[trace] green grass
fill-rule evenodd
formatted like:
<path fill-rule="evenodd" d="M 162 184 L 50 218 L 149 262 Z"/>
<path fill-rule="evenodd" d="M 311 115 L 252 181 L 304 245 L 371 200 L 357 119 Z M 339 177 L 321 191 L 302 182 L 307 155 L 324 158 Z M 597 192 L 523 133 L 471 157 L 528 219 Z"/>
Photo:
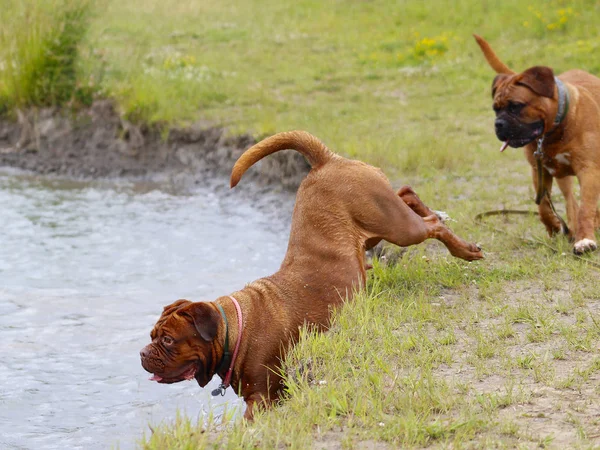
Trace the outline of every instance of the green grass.
<path fill-rule="evenodd" d="M 58 13 L 39 15 L 51 5 L 86 5 L 62 0 L 24 3 L 10 0 L 0 12 L 0 97 L 4 109 L 61 102 L 74 97 L 72 86 L 88 86 L 87 99 L 99 94 L 114 98 L 119 110 L 131 120 L 178 126 L 200 120 L 228 127 L 230 133 L 249 132 L 257 137 L 290 129 L 306 129 L 322 139 L 332 150 L 380 166 L 397 185 L 409 183 L 432 208 L 445 210 L 456 220 L 449 225 L 464 237 L 483 244 L 487 260 L 470 264 L 452 259 L 438 243 L 411 249 L 391 268 L 377 263 L 367 288 L 337 314 L 332 331 L 317 336 L 306 331 L 287 362 L 287 401 L 248 425 L 230 412 L 220 419 L 197 424 L 181 416 L 174 424 L 157 428 L 140 445 L 147 449 L 319 447 L 362 447 L 510 448 L 514 447 L 589 448 L 600 445 L 597 420 L 600 326 L 600 277 L 595 269 L 571 257 L 567 240 L 547 238 L 537 218 L 522 216 L 489 218 L 494 229 L 472 222 L 476 213 L 501 208 L 534 209 L 529 168 L 520 151 L 498 152 L 499 143 L 493 134 L 490 89 L 493 75 L 470 34 L 481 33 L 509 66 L 519 71 L 533 65 L 549 65 L 558 72 L 577 67 L 600 75 L 600 4 L 594 1 L 429 1 L 240 1 L 108 0 L 83 17 L 67 51 L 69 95 L 39 94 L 34 85 L 41 68 L 54 66 L 42 58 L 41 44 L 64 28 L 48 25 L 67 16 Z M 25 64 L 27 76 L 14 76 L 13 58 Z M 564 211 L 564 202 L 555 194 L 558 211 Z"/>
<path fill-rule="evenodd" d="M 511 67 L 522 69 L 536 62 L 562 70 L 576 66 L 600 73 L 600 62 L 589 56 L 599 50 L 596 2 L 531 2 L 532 11 L 520 1 L 478 2 L 470 0 L 422 2 L 358 1 L 239 1 L 207 0 L 202 2 L 143 0 L 110 3 L 102 18 L 93 23 L 89 41 L 106 66 L 103 86 L 132 119 L 181 124 L 201 118 L 230 127 L 231 132 L 251 132 L 257 136 L 297 128 L 309 130 L 338 151 L 382 166 L 429 172 L 445 171 L 465 176 L 465 169 L 499 159 L 487 149 L 495 146 L 490 127 L 491 118 L 489 96 L 492 74 L 471 36 L 474 31 L 486 36 Z M 560 21 L 559 11 L 570 9 L 560 29 L 549 30 L 546 25 Z M 97 67 L 97 56 L 88 52 L 89 67 Z"/>
<path fill-rule="evenodd" d="M 274 410 L 261 415 L 253 424 L 243 424 L 229 416 L 217 425 L 192 424 L 181 417 L 176 426 L 160 428 L 141 445 L 146 449 L 207 448 L 319 448 L 340 441 L 343 448 L 353 448 L 361 443 L 372 442 L 383 448 L 406 448 L 434 446 L 462 448 L 532 447 L 547 441 L 550 434 L 557 435 L 577 402 L 590 395 L 597 400 L 598 334 L 594 336 L 595 350 L 590 353 L 570 346 L 568 337 L 560 333 L 558 321 L 574 319 L 587 308 L 574 306 L 568 313 L 549 319 L 549 312 L 556 302 L 542 297 L 544 279 L 531 280 L 538 271 L 511 264 L 512 256 L 509 251 L 484 264 L 460 262 L 440 254 L 438 245 L 408 251 L 393 268 L 376 264 L 368 288 L 337 314 L 332 329 L 326 334 L 305 333 L 287 361 L 287 400 Z M 594 406 L 592 398 L 581 403 L 566 437 L 571 445 L 585 448 L 595 442 Z M 581 267 L 571 260 L 564 268 L 550 270 L 548 275 L 577 279 Z M 544 432 L 530 432 L 540 414 L 563 417 L 558 424 L 549 420 Z M 532 248 L 530 256 L 546 267 L 556 265 L 556 255 L 538 255 Z M 481 280 L 497 287 L 493 298 L 478 298 Z M 586 329 L 598 331 L 591 318 L 581 316 L 580 332 Z M 578 281 L 586 287 L 600 287 L 597 278 Z M 551 328 L 532 341 L 529 334 Z M 553 357 L 553 349 L 562 347 L 569 349 Z M 527 305 L 519 305 L 519 297 L 527 298 Z M 540 391 L 545 386 L 551 387 L 551 391 Z M 500 308 L 505 314 L 494 314 Z"/>
<path fill-rule="evenodd" d="M 0 109 L 9 111 L 18 108 L 41 106 L 61 106 L 72 101 L 78 101 L 89 104 L 94 90 L 90 85 L 82 86 L 79 65 L 79 50 L 88 29 L 93 3 L 89 0 L 4 0 L 0 14 L 3 25 L 0 31 Z"/>
<path fill-rule="evenodd" d="M 597 370 L 600 278 L 596 270 L 572 258 L 567 240 L 548 238 L 536 217 L 489 218 L 494 230 L 472 222 L 475 213 L 500 208 L 534 209 L 529 167 L 519 151 L 500 154 L 493 134 L 490 89 L 492 74 L 470 34 L 483 34 L 509 65 L 518 71 L 535 64 L 548 64 L 560 72 L 576 66 L 600 75 L 600 60 L 591 57 L 600 47 L 600 32 L 595 22 L 600 8 L 595 2 L 427 2 L 264 2 L 205 2 L 201 8 L 190 3 L 112 5 L 106 23 L 96 23 L 93 32 L 116 68 L 106 83 L 129 115 L 169 123 L 204 118 L 230 127 L 231 132 L 248 131 L 258 136 L 288 129 L 307 129 L 324 140 L 333 150 L 381 166 L 392 179 L 411 184 L 430 206 L 447 211 L 457 221 L 449 223 L 458 233 L 482 244 L 488 259 L 470 264 L 453 260 L 438 243 L 410 250 L 393 266 L 375 265 L 368 288 L 338 313 L 331 331 L 319 336 L 306 332 L 286 364 L 288 400 L 248 425 L 231 415 L 212 423 L 191 424 L 187 418 L 158 429 L 139 444 L 144 448 L 354 448 L 372 444 L 377 447 L 502 448 L 589 448 L 600 444 L 594 406 L 600 399 Z M 182 82 L 188 72 L 202 74 Z M 564 211 L 563 201 L 556 196 L 559 210 Z M 126 48 L 117 42 L 139 43 Z M 132 86 L 127 77 L 140 81 Z"/>
<path fill-rule="evenodd" d="M 430 2 L 375 0 L 366 2 L 301 0 L 296 2 L 209 0 L 203 1 L 105 0 L 97 5 L 87 33 L 76 33 L 78 85 L 88 87 L 86 99 L 94 91 L 115 98 L 122 112 L 132 120 L 177 125 L 200 119 L 228 126 L 232 133 L 249 132 L 257 136 L 294 128 L 307 129 L 340 152 L 389 168 L 428 175 L 442 171 L 464 176 L 466 167 L 480 169 L 482 163 L 495 163 L 500 157 L 488 150 L 495 146 L 491 136 L 489 94 L 492 74 L 471 37 L 474 31 L 486 36 L 510 66 L 520 70 L 534 63 L 551 65 L 559 71 L 576 66 L 600 73 L 600 62 L 590 56 L 598 51 L 597 3 L 590 1 L 533 1 L 528 4 L 513 0 L 498 3 L 467 0 Z M 44 8 L 61 11 L 67 5 L 89 5 L 89 0 L 42 0 L 38 2 L 7 0 L 3 23 L 9 24 L 0 55 L 7 50 L 6 40 L 24 41 L 38 28 L 60 30 L 61 26 L 46 26 L 50 22 L 64 20 L 64 13 L 50 15 L 51 20 L 45 20 Z M 53 95 L 37 96 L 37 103 L 54 103 Z M 35 62 L 31 73 L 40 73 L 45 64 Z M 9 97 L 16 95 L 12 86 L 4 85 Z M 0 87 L 7 75 L 0 72 Z M 27 59 L 22 51 L 17 59 Z"/>

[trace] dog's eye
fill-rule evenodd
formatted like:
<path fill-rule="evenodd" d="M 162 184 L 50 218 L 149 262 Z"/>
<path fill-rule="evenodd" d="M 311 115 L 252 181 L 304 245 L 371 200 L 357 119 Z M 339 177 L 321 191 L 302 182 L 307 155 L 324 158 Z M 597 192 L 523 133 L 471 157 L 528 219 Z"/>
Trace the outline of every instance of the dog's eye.
<path fill-rule="evenodd" d="M 518 114 L 524 108 L 525 104 L 519 103 L 514 103 L 512 102 L 508 104 L 508 108 L 509 113 L 514 114 Z"/>
<path fill-rule="evenodd" d="M 167 336 L 163 336 L 162 339 L 162 343 L 167 346 L 168 346 L 172 345 L 174 341 L 171 337 Z"/>
<path fill-rule="evenodd" d="M 494 104 L 493 107 L 493 111 L 496 113 L 498 113 L 501 109 L 498 105 Z"/>

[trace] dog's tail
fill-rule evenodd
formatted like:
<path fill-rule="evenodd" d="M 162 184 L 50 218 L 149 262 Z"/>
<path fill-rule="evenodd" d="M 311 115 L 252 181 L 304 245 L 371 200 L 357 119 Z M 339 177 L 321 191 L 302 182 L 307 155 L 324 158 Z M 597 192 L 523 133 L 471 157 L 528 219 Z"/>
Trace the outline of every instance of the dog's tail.
<path fill-rule="evenodd" d="M 513 74 L 516 73 L 506 66 L 498 57 L 487 42 L 481 37 L 475 34 L 474 33 L 474 37 L 482 51 L 489 65 L 499 74 Z"/>
<path fill-rule="evenodd" d="M 237 185 L 245 172 L 254 164 L 263 158 L 271 154 L 281 150 L 290 149 L 296 150 L 304 156 L 312 168 L 316 169 L 322 166 L 335 156 L 319 139 L 307 132 L 303 131 L 291 131 L 276 134 L 261 141 L 250 148 L 243 153 L 236 162 L 232 170 L 230 185 L 232 188 Z"/>

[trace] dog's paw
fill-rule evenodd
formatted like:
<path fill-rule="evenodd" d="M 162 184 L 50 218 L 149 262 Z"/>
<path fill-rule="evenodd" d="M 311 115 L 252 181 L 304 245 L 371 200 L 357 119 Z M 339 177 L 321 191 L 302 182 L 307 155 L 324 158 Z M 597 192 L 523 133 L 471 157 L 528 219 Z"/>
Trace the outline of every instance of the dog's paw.
<path fill-rule="evenodd" d="M 469 259 L 471 261 L 483 259 L 485 258 L 482 248 L 480 244 L 470 244 L 472 255 Z"/>
<path fill-rule="evenodd" d="M 473 261 L 483 259 L 485 258 L 484 254 L 481 248 L 478 244 L 466 243 L 455 247 L 448 247 L 451 254 L 456 257 L 468 261 Z"/>
<path fill-rule="evenodd" d="M 595 251 L 597 248 L 597 244 L 594 240 L 585 238 L 576 242 L 574 245 L 573 251 L 576 255 L 580 255 L 589 252 Z"/>

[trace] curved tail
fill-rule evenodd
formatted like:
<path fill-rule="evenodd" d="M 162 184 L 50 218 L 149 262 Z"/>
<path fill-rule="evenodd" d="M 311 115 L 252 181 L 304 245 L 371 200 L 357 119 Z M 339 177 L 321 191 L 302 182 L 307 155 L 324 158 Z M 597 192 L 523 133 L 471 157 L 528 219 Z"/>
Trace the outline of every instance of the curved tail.
<path fill-rule="evenodd" d="M 319 139 L 307 132 L 303 131 L 291 131 L 276 134 L 261 141 L 244 152 L 238 159 L 233 167 L 230 182 L 231 188 L 235 187 L 239 182 L 245 172 L 254 164 L 263 158 L 271 154 L 281 150 L 290 149 L 296 150 L 304 156 L 312 168 L 315 169 L 322 166 L 335 156 Z"/>
<path fill-rule="evenodd" d="M 489 65 L 499 74 L 513 74 L 516 73 L 506 66 L 498 57 L 487 42 L 481 37 L 475 34 L 474 33 L 474 37 L 482 51 Z"/>

